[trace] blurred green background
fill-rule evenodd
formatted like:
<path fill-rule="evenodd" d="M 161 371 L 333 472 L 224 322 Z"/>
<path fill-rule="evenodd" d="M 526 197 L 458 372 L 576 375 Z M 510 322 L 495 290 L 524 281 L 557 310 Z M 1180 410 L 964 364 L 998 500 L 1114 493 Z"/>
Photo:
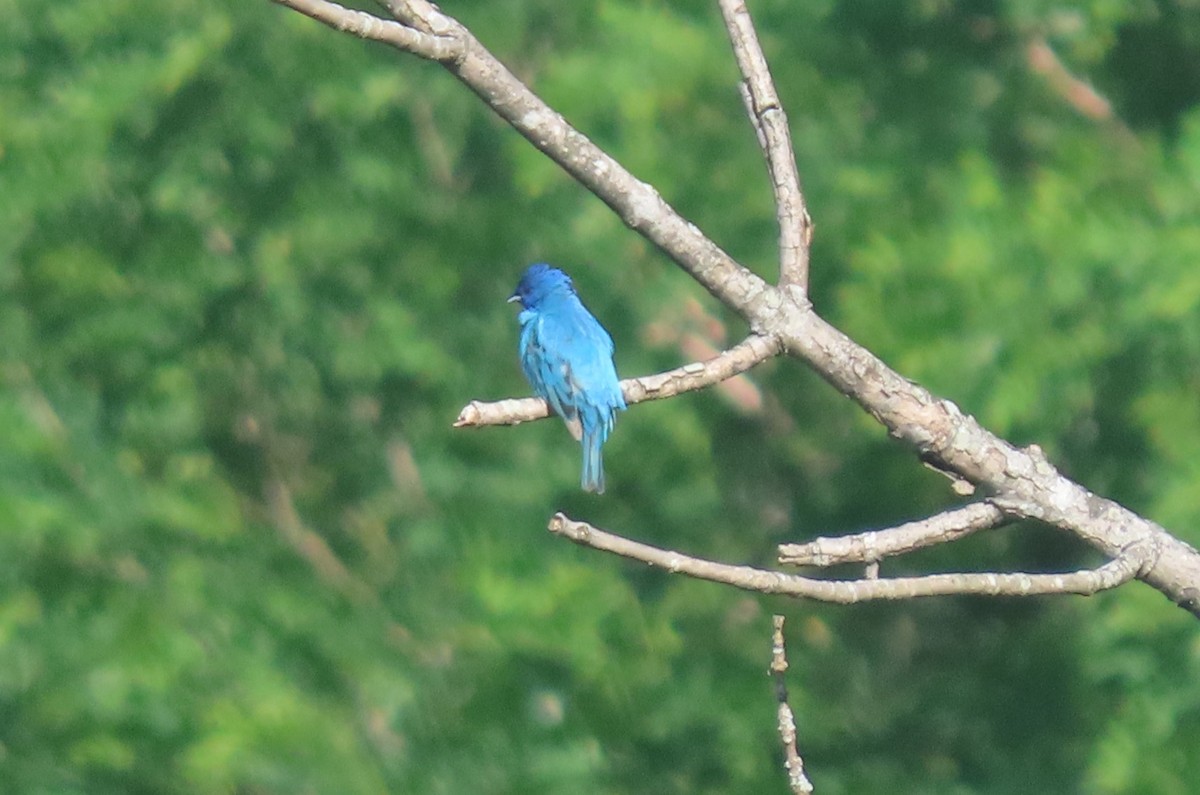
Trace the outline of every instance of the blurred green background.
<path fill-rule="evenodd" d="M 579 450 L 557 422 L 464 432 L 449 425 L 468 399 L 523 395 L 509 292 L 529 261 L 563 264 L 616 340 L 619 370 L 633 376 L 676 366 L 741 338 L 746 328 L 435 66 L 338 33 L 266 1 L 219 4 L 185 0 L 0 0 L 0 678 L 0 793 L 784 793 L 768 665 L 771 611 L 786 613 L 801 746 L 819 793 L 1194 793 L 1200 777 L 1200 639 L 1195 620 L 1140 583 L 1091 599 L 955 599 L 841 608 L 757 597 L 644 569 L 549 537 L 544 524 L 556 509 L 654 543 L 741 563 L 770 564 L 776 543 L 899 523 L 953 504 L 947 485 L 855 407 L 794 361 L 774 361 L 727 387 L 632 408 L 606 449 L 609 491 L 602 499 L 578 491 Z M 820 312 L 889 362 L 1019 445 L 1035 441 L 1080 482 L 1200 543 L 1200 11 L 1193 2 L 755 0 L 750 4 L 786 105 L 816 230 L 812 294 Z M 735 89 L 737 74 L 714 2 L 449 0 L 445 5 L 544 97 L 743 262 L 773 279 L 775 230 L 766 173 Z M 1053 570 L 1099 562 L 1092 552 L 1045 528 L 1013 527 L 885 566 L 885 574 L 962 569 Z"/>

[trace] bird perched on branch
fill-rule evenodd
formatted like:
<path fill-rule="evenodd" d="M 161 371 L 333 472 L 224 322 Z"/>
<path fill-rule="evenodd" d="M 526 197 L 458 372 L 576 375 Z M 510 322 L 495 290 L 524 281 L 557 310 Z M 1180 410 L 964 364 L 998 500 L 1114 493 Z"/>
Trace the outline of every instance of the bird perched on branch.
<path fill-rule="evenodd" d="M 605 485 L 601 448 L 612 430 L 617 412 L 626 408 L 613 360 L 614 347 L 610 336 L 579 299 L 569 276 L 563 271 L 540 262 L 526 270 L 509 301 L 519 301 L 522 308 L 518 318 L 521 327 L 519 349 L 521 367 L 533 390 L 563 419 L 574 438 L 582 443 L 583 455 L 581 486 L 586 491 L 604 493 Z"/>

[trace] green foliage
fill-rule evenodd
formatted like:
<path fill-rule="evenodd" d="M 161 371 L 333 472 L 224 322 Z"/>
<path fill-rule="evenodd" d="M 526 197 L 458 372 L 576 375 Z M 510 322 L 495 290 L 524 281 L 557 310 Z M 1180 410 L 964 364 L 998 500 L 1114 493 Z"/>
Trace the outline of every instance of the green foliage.
<path fill-rule="evenodd" d="M 0 1 L 0 562 L 0 791 L 29 793 L 783 792 L 767 663 L 770 612 L 787 612 L 802 748 L 820 792 L 1189 792 L 1200 775 L 1200 649 L 1193 621 L 1142 585 L 1090 600 L 952 600 L 839 609 L 760 599 L 628 565 L 551 539 L 540 529 L 557 508 L 671 548 L 766 564 L 777 542 L 898 522 L 945 506 L 946 487 L 851 405 L 793 362 L 773 362 L 754 373 L 748 392 L 712 391 L 630 410 L 606 450 L 611 492 L 600 500 L 577 491 L 579 450 L 554 422 L 468 433 L 448 426 L 466 400 L 522 394 L 509 292 L 523 265 L 540 258 L 565 265 L 614 337 L 623 374 L 655 372 L 737 338 L 745 329 L 435 66 L 342 35 L 269 3 Z M 1169 3 L 899 2 L 751 2 L 786 107 L 817 231 L 813 295 L 823 313 L 893 364 L 1017 443 L 1037 442 L 1082 482 L 1200 542 L 1200 351 L 1200 123 L 1195 12 Z M 633 0 L 582 4 L 508 0 L 446 4 L 551 103 L 749 266 L 772 276 L 775 229 L 765 170 L 735 90 L 736 70 L 714 5 Z M 1095 558 L 1046 530 L 1014 527 L 909 561 L 911 569 L 1067 568 Z M 1114 104 L 1113 120 L 1089 121 L 1029 65 L 1026 45 L 1039 37 Z M 1168 59 L 1176 80 L 1148 79 Z"/>

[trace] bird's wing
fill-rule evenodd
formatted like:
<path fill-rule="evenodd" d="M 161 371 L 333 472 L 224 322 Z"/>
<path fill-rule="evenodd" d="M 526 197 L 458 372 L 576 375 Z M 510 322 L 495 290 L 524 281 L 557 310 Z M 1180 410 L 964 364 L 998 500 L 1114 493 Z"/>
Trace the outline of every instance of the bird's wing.
<path fill-rule="evenodd" d="M 575 330 L 575 343 L 572 347 L 573 354 L 570 358 L 571 378 L 575 391 L 587 395 L 590 403 L 597 408 L 611 409 L 625 406 L 613 360 L 614 347 L 610 336 L 595 318 L 579 304 L 580 314 L 576 317 Z"/>
<path fill-rule="evenodd" d="M 577 416 L 575 395 L 577 387 L 571 375 L 570 355 L 575 347 L 570 341 L 570 329 L 552 315 L 542 314 L 531 320 L 521 334 L 521 363 L 524 373 L 537 394 L 548 402 L 552 409 L 570 425 Z"/>

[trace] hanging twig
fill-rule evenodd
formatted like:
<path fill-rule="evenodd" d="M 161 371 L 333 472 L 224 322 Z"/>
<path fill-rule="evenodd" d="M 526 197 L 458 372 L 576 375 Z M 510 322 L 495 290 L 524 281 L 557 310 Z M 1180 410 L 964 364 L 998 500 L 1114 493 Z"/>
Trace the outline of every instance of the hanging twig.
<path fill-rule="evenodd" d="M 788 773 L 789 786 L 795 795 L 810 795 L 814 791 L 813 786 L 805 774 L 803 760 L 798 750 L 796 725 L 793 712 L 789 704 L 785 674 L 789 667 L 783 634 L 784 615 L 773 615 L 772 660 L 769 669 L 775 683 L 777 706 L 778 728 L 785 755 L 785 766 Z"/>

